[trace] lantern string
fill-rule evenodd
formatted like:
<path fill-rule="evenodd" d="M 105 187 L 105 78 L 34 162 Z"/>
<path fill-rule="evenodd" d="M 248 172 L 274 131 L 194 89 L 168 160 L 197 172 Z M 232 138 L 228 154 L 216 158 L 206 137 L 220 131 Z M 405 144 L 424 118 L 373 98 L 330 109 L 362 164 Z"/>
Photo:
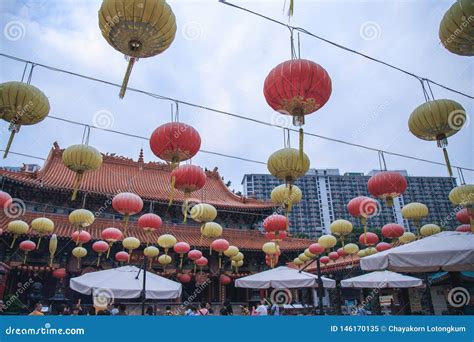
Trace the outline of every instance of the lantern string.
<path fill-rule="evenodd" d="M 27 82 L 27 84 L 30 84 L 32 79 L 33 73 L 33 72 L 35 65 L 34 63 L 31 63 L 31 66 L 30 71 L 28 75 Z"/>
<path fill-rule="evenodd" d="M 463 185 L 465 184 L 465 179 L 464 177 L 462 168 L 457 167 L 458 175 L 462 186 Z"/>
<path fill-rule="evenodd" d="M 297 58 L 296 55 L 294 40 L 294 30 L 291 26 L 287 25 L 288 28 L 290 32 L 290 43 L 291 55 L 291 59 L 293 60 Z"/>
<path fill-rule="evenodd" d="M 379 165 L 380 171 L 385 171 L 387 170 L 386 163 L 384 156 L 383 151 L 378 151 L 378 155 Z"/>
<path fill-rule="evenodd" d="M 297 35 L 298 49 L 298 59 L 301 59 L 301 52 L 300 37 L 300 33 L 299 31 Z"/>
<path fill-rule="evenodd" d="M 22 75 L 21 80 L 21 82 L 24 82 L 24 80 L 26 73 L 27 70 L 29 65 L 29 62 L 26 62 L 25 65 Z"/>
<path fill-rule="evenodd" d="M 284 128 L 283 130 L 284 146 L 286 148 L 291 148 L 290 130 L 288 128 Z"/>

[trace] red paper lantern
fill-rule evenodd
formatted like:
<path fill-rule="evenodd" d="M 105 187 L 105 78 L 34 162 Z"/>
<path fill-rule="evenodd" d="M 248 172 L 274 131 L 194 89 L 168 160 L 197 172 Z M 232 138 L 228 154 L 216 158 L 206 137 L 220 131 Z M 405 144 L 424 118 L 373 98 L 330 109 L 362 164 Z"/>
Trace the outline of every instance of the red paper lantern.
<path fill-rule="evenodd" d="M 91 240 L 91 234 L 84 230 L 81 231 L 74 231 L 71 236 L 71 239 L 77 244 L 81 245 L 87 243 Z"/>
<path fill-rule="evenodd" d="M 368 232 L 360 235 L 359 239 L 359 243 L 366 246 L 372 246 L 378 243 L 379 242 L 379 238 L 378 237 L 375 233 Z"/>
<path fill-rule="evenodd" d="M 190 250 L 190 246 L 188 243 L 184 242 L 177 242 L 173 247 L 173 249 L 176 253 L 180 255 L 180 268 L 182 268 L 183 258 L 184 254 L 188 253 Z"/>
<path fill-rule="evenodd" d="M 456 229 L 457 232 L 471 232 L 471 229 L 470 224 L 462 224 L 464 225 L 459 225 Z"/>
<path fill-rule="evenodd" d="M 7 193 L 3 191 L 0 191 L 0 208 L 6 209 L 7 208 L 12 204 L 12 197 Z"/>
<path fill-rule="evenodd" d="M 192 278 L 190 274 L 184 273 L 186 274 L 179 274 L 177 277 L 180 282 L 184 284 L 187 283 L 191 282 Z"/>
<path fill-rule="evenodd" d="M 152 151 L 157 157 L 171 163 L 174 167 L 181 162 L 189 159 L 196 155 L 200 148 L 201 144 L 201 139 L 199 133 L 192 127 L 186 124 L 178 122 L 171 122 L 160 126 L 154 130 L 150 138 L 150 147 Z"/>
<path fill-rule="evenodd" d="M 197 265 L 201 267 L 206 266 L 208 263 L 208 259 L 205 257 L 201 257 L 195 261 L 196 265 Z"/>
<path fill-rule="evenodd" d="M 328 255 L 329 258 L 334 261 L 338 259 L 341 256 L 337 253 L 339 252 L 330 252 Z"/>
<path fill-rule="evenodd" d="M 318 243 L 314 243 L 310 245 L 308 249 L 309 249 L 310 253 L 315 254 L 313 255 L 318 255 L 324 252 L 325 250 L 325 248 L 319 244 Z"/>
<path fill-rule="evenodd" d="M 188 252 L 188 258 L 193 261 L 195 261 L 200 258 L 202 257 L 202 252 L 198 250 L 195 249 Z"/>
<path fill-rule="evenodd" d="M 347 256 L 347 254 L 342 247 L 337 250 L 337 254 L 341 257 L 343 257 Z"/>
<path fill-rule="evenodd" d="M 401 236 L 405 233 L 405 228 L 402 226 L 398 224 L 393 223 L 389 223 L 389 224 L 384 225 L 381 230 L 382 235 L 386 238 L 393 239 L 399 238 Z"/>
<path fill-rule="evenodd" d="M 138 219 L 138 226 L 144 230 L 145 232 L 150 233 L 155 231 L 159 229 L 163 223 L 161 218 L 157 215 L 152 213 L 148 213 L 143 215 Z"/>
<path fill-rule="evenodd" d="M 215 239 L 211 244 L 211 248 L 216 251 L 220 253 L 221 253 L 228 249 L 229 247 L 229 243 L 227 240 L 223 239 Z"/>
<path fill-rule="evenodd" d="M 397 197 L 404 193 L 407 187 L 407 182 L 404 176 L 396 172 L 388 171 L 383 171 L 378 173 L 371 177 L 368 181 L 368 189 L 369 193 L 375 197 L 382 199 L 386 201 L 387 206 L 391 207 L 393 204 L 393 198 Z"/>
<path fill-rule="evenodd" d="M 228 276 L 224 274 L 221 274 L 219 278 L 219 280 L 220 284 L 226 286 L 224 285 L 228 285 L 232 283 L 232 279 Z"/>
<path fill-rule="evenodd" d="M 286 238 L 287 234 L 286 231 L 279 231 L 277 232 L 266 232 L 265 235 L 267 239 L 274 241 L 280 241 Z"/>
<path fill-rule="evenodd" d="M 36 249 L 36 245 L 33 241 L 29 240 L 24 240 L 26 241 L 22 241 L 19 245 L 19 248 L 23 251 L 28 252 L 33 250 Z"/>
<path fill-rule="evenodd" d="M 377 244 L 375 248 L 376 248 L 378 252 L 381 252 L 389 249 L 392 248 L 392 245 L 388 243 L 385 242 L 381 242 Z"/>
<path fill-rule="evenodd" d="M 263 227 L 266 232 L 275 232 L 286 231 L 288 227 L 288 220 L 286 216 L 277 214 L 275 214 L 268 216 L 263 222 Z"/>
<path fill-rule="evenodd" d="M 115 254 L 115 260 L 119 262 L 128 262 L 129 258 L 129 254 L 128 253 L 124 251 L 120 251 Z"/>
<path fill-rule="evenodd" d="M 97 241 L 92 244 L 92 249 L 97 253 L 103 253 L 107 251 L 109 247 L 108 243 L 104 241 Z"/>
<path fill-rule="evenodd" d="M 101 235 L 102 239 L 108 242 L 109 246 L 106 258 L 108 258 L 110 253 L 110 249 L 111 249 L 114 242 L 121 241 L 123 238 L 123 233 L 118 229 L 113 227 L 109 227 L 102 230 Z"/>
<path fill-rule="evenodd" d="M 124 221 L 125 227 L 127 227 L 129 216 L 133 215 L 140 212 L 143 207 L 143 202 L 141 198 L 137 195 L 133 193 L 127 192 L 123 192 L 125 193 L 120 193 L 115 196 L 112 201 L 112 206 L 116 211 L 124 216 Z"/>
<path fill-rule="evenodd" d="M 198 166 L 194 165 L 182 165 L 172 171 L 170 175 L 172 182 L 174 181 L 174 187 L 179 190 L 185 193 L 186 196 L 189 196 L 189 194 L 200 189 L 205 185 L 206 181 L 206 175 L 202 168 Z"/>
<path fill-rule="evenodd" d="M 470 224 L 470 217 L 467 208 L 464 208 L 456 213 L 456 218 L 460 223 L 465 224 Z"/>
<path fill-rule="evenodd" d="M 326 264 L 330 262 L 330 258 L 328 256 L 324 256 L 320 258 L 320 262 L 324 264 Z"/>
<path fill-rule="evenodd" d="M 350 200 L 347 205 L 347 209 L 351 216 L 359 218 L 364 218 L 371 217 L 377 214 L 378 210 L 378 205 L 377 201 L 369 197 L 365 196 L 359 196 Z"/>
<path fill-rule="evenodd" d="M 328 100 L 331 94 L 332 89 L 331 80 L 325 69 L 318 64 L 308 60 L 302 59 L 295 59 L 281 63 L 271 70 L 264 83 L 264 95 L 266 100 L 270 107 L 282 114 L 294 116 L 294 124 L 299 125 L 304 124 L 304 116 L 313 113 L 323 106 Z"/>
<path fill-rule="evenodd" d="M 52 271 L 52 276 L 57 279 L 62 279 L 66 277 L 67 273 L 65 268 L 59 268 Z"/>

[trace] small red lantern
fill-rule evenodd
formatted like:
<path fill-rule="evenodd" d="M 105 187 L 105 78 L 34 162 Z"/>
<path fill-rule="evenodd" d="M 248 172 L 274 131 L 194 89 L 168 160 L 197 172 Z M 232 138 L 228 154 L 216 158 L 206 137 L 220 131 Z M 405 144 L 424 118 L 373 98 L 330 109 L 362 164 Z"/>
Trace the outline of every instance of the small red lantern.
<path fill-rule="evenodd" d="M 275 214 L 268 216 L 263 222 L 263 227 L 266 232 L 275 232 L 286 231 L 288 227 L 288 220 L 286 216 L 277 214 Z"/>
<path fill-rule="evenodd" d="M 459 225 L 456 229 L 457 232 L 471 232 L 471 228 L 470 224 L 462 224 L 464 225 Z"/>
<path fill-rule="evenodd" d="M 59 268 L 52 271 L 52 276 L 57 279 L 62 279 L 66 277 L 67 273 L 65 268 Z"/>
<path fill-rule="evenodd" d="M 173 192 L 175 188 L 184 193 L 185 201 L 183 202 L 183 206 L 184 222 L 186 222 L 188 211 L 188 199 L 191 193 L 195 191 L 200 190 L 205 185 L 207 177 L 205 173 L 201 167 L 194 165 L 181 165 L 172 171 L 170 175 L 172 192 L 170 198 L 170 205 L 173 198 Z"/>
<path fill-rule="evenodd" d="M 180 282 L 184 284 L 187 283 L 191 282 L 192 278 L 191 275 L 190 275 L 186 273 L 182 274 L 179 274 L 177 277 L 177 278 Z"/>
<path fill-rule="evenodd" d="M 407 182 L 404 176 L 396 172 L 388 171 L 383 171 L 378 173 L 371 177 L 368 181 L 368 189 L 369 193 L 375 197 L 385 200 L 388 207 L 393 207 L 393 198 L 397 197 L 404 193 L 407 187 Z"/>
<path fill-rule="evenodd" d="M 107 251 L 107 255 L 106 258 L 108 258 L 110 253 L 110 249 L 112 248 L 113 243 L 114 243 L 123 239 L 123 233 L 118 229 L 113 227 L 109 227 L 102 230 L 101 235 L 102 239 L 109 243 L 109 247 Z"/>
<path fill-rule="evenodd" d="M 220 269 L 222 265 L 221 261 L 222 253 L 228 249 L 230 244 L 229 243 L 227 240 L 223 239 L 217 239 L 212 242 L 210 248 L 211 246 L 211 250 L 215 250 L 215 251 L 219 252 L 219 267 Z"/>
<path fill-rule="evenodd" d="M 372 246 L 378 243 L 379 242 L 379 238 L 376 233 L 368 232 L 367 233 L 361 234 L 359 238 L 359 243 L 366 246 Z"/>
<path fill-rule="evenodd" d="M 202 252 L 198 250 L 195 249 L 188 252 L 188 258 L 194 262 L 202 257 Z M 194 273 L 196 272 L 195 268 L 196 264 L 194 266 Z"/>
<path fill-rule="evenodd" d="M 340 257 L 344 257 L 348 255 L 347 254 L 342 247 L 338 249 L 337 252 Z"/>
<path fill-rule="evenodd" d="M 192 127 L 186 124 L 178 122 L 171 122 L 160 126 L 154 130 L 150 138 L 150 147 L 152 151 L 157 157 L 170 163 L 173 168 L 181 162 L 189 159 L 196 155 L 200 148 L 201 144 L 201 139 L 199 133 Z"/>
<path fill-rule="evenodd" d="M 103 253 L 107 252 L 109 248 L 109 244 L 107 242 L 103 241 L 97 241 L 92 244 L 92 248 L 97 254 L 98 252 L 97 267 L 98 267 L 100 263 L 100 258 Z"/>
<path fill-rule="evenodd" d="M 139 218 L 137 223 L 139 227 L 143 229 L 147 234 L 149 234 L 159 229 L 162 225 L 162 219 L 157 215 L 152 213 L 148 213 L 143 215 Z"/>
<path fill-rule="evenodd" d="M 365 196 L 359 196 L 350 200 L 347 205 L 347 209 L 351 216 L 358 218 L 365 219 L 369 217 L 376 215 L 378 211 L 378 206 L 377 201 L 369 197 Z"/>
<path fill-rule="evenodd" d="M 228 276 L 224 274 L 221 274 L 219 278 L 219 280 L 220 284 L 224 286 L 227 285 L 231 284 L 232 283 L 232 279 Z"/>
<path fill-rule="evenodd" d="M 322 254 L 325 250 L 325 248 L 319 244 L 318 243 L 314 243 L 310 245 L 308 249 L 309 249 L 310 253 L 315 254 L 313 255 L 318 255 Z"/>
<path fill-rule="evenodd" d="M 340 256 L 337 252 L 330 252 L 328 255 L 329 259 L 333 260 L 333 261 L 337 260 Z"/>
<path fill-rule="evenodd" d="M 76 231 L 72 233 L 71 238 L 75 243 L 76 241 L 76 245 L 80 245 L 87 243 L 91 240 L 91 234 L 84 230 L 81 231 Z"/>
<path fill-rule="evenodd" d="M 470 224 L 470 217 L 467 208 L 464 208 L 456 213 L 456 218 L 460 223 L 465 224 Z"/>
<path fill-rule="evenodd" d="M 129 258 L 129 254 L 128 253 L 124 251 L 120 251 L 115 254 L 115 260 L 119 262 L 128 262 Z"/>
<path fill-rule="evenodd" d="M 205 257 L 201 257 L 195 261 L 195 264 L 200 267 L 200 271 L 202 274 L 202 268 L 208 264 L 208 259 Z"/>
<path fill-rule="evenodd" d="M 393 239 L 399 238 L 401 236 L 405 233 L 405 228 L 402 226 L 398 224 L 393 223 L 389 223 L 389 224 L 384 225 L 381 230 L 382 235 L 386 238 Z"/>
<path fill-rule="evenodd" d="M 266 232 L 265 235 L 267 239 L 278 242 L 286 238 L 287 234 L 286 231 L 280 231 L 276 232 Z"/>
<path fill-rule="evenodd" d="M 0 191 L 0 208 L 6 209 L 7 208 L 12 204 L 12 197 L 7 193 L 3 191 Z"/>
<path fill-rule="evenodd" d="M 180 268 L 181 270 L 182 266 L 184 254 L 188 253 L 190 250 L 190 246 L 188 243 L 184 242 L 177 242 L 173 247 L 173 249 L 176 253 L 180 255 Z M 201 255 L 202 257 L 202 252 Z"/>
<path fill-rule="evenodd" d="M 19 245 L 19 248 L 25 253 L 23 263 L 26 264 L 26 261 L 28 252 L 32 251 L 36 249 L 36 245 L 33 241 L 29 240 L 24 240 L 26 241 L 22 241 Z"/>
<path fill-rule="evenodd" d="M 330 258 L 328 256 L 324 256 L 320 258 L 320 262 L 324 264 L 326 264 L 330 262 Z"/>
<path fill-rule="evenodd" d="M 143 202 L 141 198 L 137 195 L 133 193 L 127 192 L 123 192 L 125 193 L 120 193 L 115 196 L 112 200 L 112 206 L 116 211 L 124 216 L 124 226 L 127 227 L 128 223 L 129 217 L 138 213 L 142 210 L 143 206 Z"/>
<path fill-rule="evenodd" d="M 388 243 L 385 242 L 381 242 L 377 244 L 375 248 L 376 248 L 378 252 L 381 252 L 389 249 L 392 248 L 392 245 Z"/>

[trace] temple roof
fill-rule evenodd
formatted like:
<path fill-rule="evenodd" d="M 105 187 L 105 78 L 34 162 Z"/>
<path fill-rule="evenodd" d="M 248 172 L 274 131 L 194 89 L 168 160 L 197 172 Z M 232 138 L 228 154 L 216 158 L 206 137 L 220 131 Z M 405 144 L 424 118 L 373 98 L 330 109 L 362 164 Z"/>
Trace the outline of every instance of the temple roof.
<path fill-rule="evenodd" d="M 169 199 L 170 193 L 170 175 L 171 169 L 168 164 L 159 162 L 144 162 L 141 154 L 138 161 L 112 154 L 103 154 L 103 163 L 99 169 L 93 172 L 88 172 L 83 176 L 79 192 L 104 195 L 114 195 L 120 192 L 130 191 L 135 193 L 143 199 L 166 203 Z M 20 171 L 16 172 L 0 169 L 0 175 L 7 178 L 29 186 L 40 187 L 45 190 L 72 191 L 75 173 L 66 168 L 62 162 L 62 155 L 63 151 L 56 142 L 43 166 L 39 171 L 33 172 Z M 230 191 L 223 182 L 216 168 L 211 171 L 206 170 L 207 181 L 204 187 L 191 195 L 193 201 L 209 203 L 219 208 L 230 208 L 244 210 L 267 210 L 273 208 L 273 203 L 237 195 Z M 185 199 L 182 192 L 175 191 L 173 197 L 175 201 L 181 202 Z"/>
<path fill-rule="evenodd" d="M 171 234 L 175 236 L 177 240 L 186 242 L 195 248 L 208 248 L 212 240 L 201 236 L 199 226 L 169 224 L 164 223 L 162 227 L 156 232 L 149 234 L 137 226 L 135 222 L 130 221 L 126 232 L 126 236 L 133 236 L 139 239 L 143 243 L 151 243 L 155 244 L 160 234 Z M 244 251 L 261 251 L 262 245 L 268 241 L 261 232 L 254 230 L 233 229 L 224 227 L 222 237 L 228 240 L 230 244 L 235 246 Z M 45 215 L 55 223 L 54 233 L 60 238 L 69 238 L 76 229 L 69 223 L 68 216 L 59 214 L 51 214 L 49 213 Z M 111 227 L 115 227 L 122 230 L 121 221 L 114 221 L 110 219 L 96 218 L 95 222 L 86 229 L 91 235 L 93 240 L 97 240 L 101 239 L 101 232 L 104 228 Z M 287 238 L 279 244 L 282 251 L 302 251 L 309 245 L 310 241 L 306 239 L 291 238 Z M 23 216 L 16 218 L 24 221 L 30 224 L 32 220 L 38 217 L 43 217 L 42 213 L 27 212 Z M 5 232 L 8 222 L 15 220 L 3 215 L 0 218 L 0 226 Z M 37 233 L 31 230 L 27 233 L 34 236 Z"/>

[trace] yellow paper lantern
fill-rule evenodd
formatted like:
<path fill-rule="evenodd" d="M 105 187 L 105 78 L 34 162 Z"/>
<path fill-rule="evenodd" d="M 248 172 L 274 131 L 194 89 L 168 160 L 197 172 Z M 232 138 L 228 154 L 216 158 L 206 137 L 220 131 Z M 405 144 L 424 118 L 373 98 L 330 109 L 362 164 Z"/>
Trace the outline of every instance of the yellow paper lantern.
<path fill-rule="evenodd" d="M 374 254 L 378 253 L 377 249 L 374 247 L 369 247 L 367 248 L 366 248 L 365 252 L 365 256 L 373 255 Z"/>
<path fill-rule="evenodd" d="M 139 58 L 151 57 L 160 54 L 170 46 L 174 39 L 176 31 L 176 20 L 170 6 L 163 0 L 103 0 L 99 13 L 99 27 L 103 36 L 113 48 L 126 55 L 130 59 L 119 95 L 122 99 L 125 93 L 133 65 Z"/>
<path fill-rule="evenodd" d="M 85 228 L 89 226 L 94 223 L 95 218 L 94 214 L 90 211 L 85 209 L 76 209 L 69 214 L 69 221 L 71 224 L 80 228 Z"/>
<path fill-rule="evenodd" d="M 238 268 L 243 266 L 244 263 L 243 260 L 238 260 L 240 261 L 231 261 L 231 267 L 235 268 L 236 272 L 238 272 Z"/>
<path fill-rule="evenodd" d="M 123 239 L 122 243 L 123 247 L 129 251 L 129 261 L 133 250 L 139 247 L 140 245 L 141 244 L 139 239 L 135 237 L 128 237 L 124 239 Z"/>
<path fill-rule="evenodd" d="M 406 244 L 416 240 L 416 235 L 410 232 L 405 232 L 401 237 L 400 235 L 399 240 L 402 244 Z"/>
<path fill-rule="evenodd" d="M 41 121 L 49 114 L 50 106 L 48 99 L 42 91 L 35 87 L 29 84 L 21 82 L 5 82 L 0 85 L 0 118 L 10 123 L 9 129 L 11 134 L 4 152 L 4 158 L 6 158 L 9 151 L 15 134 L 18 133 L 22 125 L 32 125 Z"/>
<path fill-rule="evenodd" d="M 351 222 L 347 220 L 341 219 L 340 219 L 333 221 L 330 225 L 330 230 L 332 234 L 340 237 L 342 245 L 344 246 L 344 237 L 352 232 L 353 228 L 353 226 Z"/>
<path fill-rule="evenodd" d="M 87 254 L 87 250 L 83 247 L 75 247 L 72 251 L 72 255 L 77 258 L 77 266 L 79 269 L 80 265 L 80 262 L 81 258 L 85 257 Z"/>
<path fill-rule="evenodd" d="M 470 220 L 471 232 L 474 232 L 474 184 L 463 184 L 459 186 L 452 189 L 449 196 L 450 201 L 455 205 L 459 205 L 463 206 L 467 209 L 469 216 Z"/>
<path fill-rule="evenodd" d="M 445 14 L 440 24 L 439 33 L 439 37 L 441 42 L 446 49 L 455 54 L 463 56 L 474 56 L 474 46 L 473 39 L 474 33 L 472 21 L 474 14 L 474 3 L 470 0 L 456 0 Z"/>
<path fill-rule="evenodd" d="M 304 255 L 310 259 L 312 259 L 316 257 L 316 255 L 310 252 L 308 248 L 304 250 Z"/>
<path fill-rule="evenodd" d="M 37 249 L 39 249 L 42 237 L 53 232 L 54 230 L 54 222 L 48 218 L 42 217 L 41 218 L 37 218 L 32 221 L 31 224 L 32 229 L 38 233 L 39 237 L 37 245 Z"/>
<path fill-rule="evenodd" d="M 143 253 L 144 253 L 145 256 L 152 259 L 158 256 L 159 254 L 159 249 L 157 247 L 153 246 L 149 246 L 145 248 Z"/>
<path fill-rule="evenodd" d="M 13 248 L 14 245 L 16 240 L 19 235 L 23 235 L 27 233 L 29 229 L 29 225 L 25 222 L 21 220 L 15 220 L 10 222 L 9 222 L 7 226 L 7 231 L 13 234 L 14 235 L 10 248 Z"/>
<path fill-rule="evenodd" d="M 157 242 L 160 247 L 164 248 L 165 254 L 166 256 L 170 247 L 171 249 L 177 242 L 176 238 L 173 235 L 169 234 L 164 234 L 160 236 L 159 237 L 157 241 Z"/>
<path fill-rule="evenodd" d="M 57 238 L 56 234 L 52 234 L 52 235 L 49 241 L 50 262 L 49 264 L 51 268 L 57 248 L 58 241 Z"/>
<path fill-rule="evenodd" d="M 297 257 L 297 258 L 294 259 L 293 262 L 295 265 L 300 266 L 304 264 L 304 261 L 303 261 Z"/>
<path fill-rule="evenodd" d="M 421 203 L 417 202 L 413 202 L 404 206 L 401 211 L 404 218 L 410 220 L 420 220 L 425 217 L 429 215 L 429 210 L 427 206 Z"/>
<path fill-rule="evenodd" d="M 172 260 L 171 256 L 163 254 L 164 255 L 159 256 L 158 261 L 160 264 L 165 266 L 171 263 L 172 261 Z"/>
<path fill-rule="evenodd" d="M 67 147 L 63 152 L 62 157 L 63 164 L 69 169 L 76 173 L 73 188 L 72 200 L 76 199 L 78 189 L 80 188 L 81 181 L 84 174 L 89 171 L 94 171 L 98 169 L 102 164 L 103 159 L 101 154 L 98 150 L 91 146 L 84 144 L 78 144 Z"/>
<path fill-rule="evenodd" d="M 234 246 L 230 245 L 226 251 L 224 251 L 224 255 L 230 258 L 232 258 L 238 254 L 239 252 L 239 251 L 238 247 Z"/>
<path fill-rule="evenodd" d="M 201 232 L 202 236 L 210 238 L 217 238 L 221 236 L 223 231 L 223 229 L 221 225 L 217 223 L 213 222 L 207 222 L 201 226 Z"/>
<path fill-rule="evenodd" d="M 302 253 L 300 254 L 299 254 L 298 258 L 304 262 L 306 262 L 312 259 L 303 253 Z"/>
<path fill-rule="evenodd" d="M 359 251 L 359 246 L 353 243 L 348 243 L 350 244 L 346 244 L 343 248 L 344 252 L 350 255 L 357 254 Z"/>
<path fill-rule="evenodd" d="M 302 192 L 299 187 L 294 185 L 290 186 L 286 184 L 282 184 L 274 188 L 271 193 L 271 199 L 273 203 L 283 206 L 287 212 L 292 212 L 292 206 L 299 203 L 302 199 Z"/>
<path fill-rule="evenodd" d="M 300 158 L 300 151 L 292 148 L 283 148 L 273 153 L 269 158 L 267 162 L 267 167 L 270 173 L 275 177 L 282 180 L 287 184 L 291 184 L 299 178 L 305 175 L 309 169 L 310 165 L 310 161 L 307 155 L 303 151 L 303 158 Z"/>
<path fill-rule="evenodd" d="M 244 260 L 244 256 L 243 253 L 239 252 L 238 252 L 236 256 L 235 254 L 235 256 L 231 258 L 231 260 L 237 262 L 242 261 Z"/>
<path fill-rule="evenodd" d="M 205 222 L 210 222 L 214 220 L 217 216 L 217 211 L 215 207 L 209 204 L 205 203 L 200 203 L 193 206 L 190 211 L 190 215 L 193 220 L 200 223 Z"/>
<path fill-rule="evenodd" d="M 425 237 L 432 235 L 437 234 L 442 231 L 441 230 L 441 229 L 438 225 L 434 224 L 426 224 L 420 228 L 420 234 Z"/>
<path fill-rule="evenodd" d="M 411 133 L 420 139 L 431 141 L 437 141 L 438 147 L 442 148 L 450 177 L 453 175 L 446 148 L 448 143 L 447 138 L 457 133 L 464 125 L 467 119 L 465 109 L 458 103 L 452 100 L 444 99 L 439 99 L 426 102 L 416 108 L 412 113 L 409 119 L 408 123 Z"/>
<path fill-rule="evenodd" d="M 363 249 L 359 251 L 358 250 L 357 255 L 360 257 L 358 258 L 362 258 L 366 256 L 366 249 Z"/>
<path fill-rule="evenodd" d="M 326 249 L 329 249 L 333 247 L 337 244 L 337 240 L 334 236 L 330 235 L 322 235 L 318 240 L 318 244 L 319 244 Z"/>
<path fill-rule="evenodd" d="M 262 247 L 262 251 L 266 254 L 273 255 L 277 253 L 277 245 L 273 242 L 266 242 Z"/>

